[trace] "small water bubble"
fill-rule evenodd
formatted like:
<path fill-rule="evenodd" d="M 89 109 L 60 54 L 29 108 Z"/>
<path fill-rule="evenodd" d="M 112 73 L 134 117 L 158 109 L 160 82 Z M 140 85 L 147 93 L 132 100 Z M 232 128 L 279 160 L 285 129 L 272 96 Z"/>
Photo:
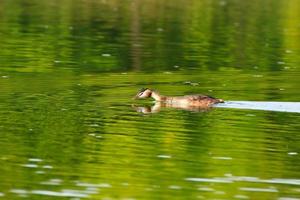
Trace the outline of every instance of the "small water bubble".
<path fill-rule="evenodd" d="M 141 44 L 137 43 L 132 44 L 133 47 L 141 47 Z"/>
<path fill-rule="evenodd" d="M 160 188 L 162 186 L 158 185 L 152 185 L 152 188 Z"/>
<path fill-rule="evenodd" d="M 3 155 L 0 159 L 3 160 L 7 160 L 8 158 L 4 156 Z"/>
<path fill-rule="evenodd" d="M 221 6 L 226 6 L 227 4 L 227 2 L 223 0 L 224 1 L 220 1 L 219 4 Z"/>
<path fill-rule="evenodd" d="M 300 198 L 288 197 L 279 197 L 278 200 L 300 200 Z"/>
<path fill-rule="evenodd" d="M 87 187 L 85 191 L 84 192 L 88 194 L 97 194 L 99 190 L 98 188 L 94 187 Z"/>
<path fill-rule="evenodd" d="M 47 165 L 45 165 L 41 168 L 48 169 L 53 169 L 53 166 Z"/>
<path fill-rule="evenodd" d="M 287 66 L 285 66 L 284 69 L 286 69 L 286 70 L 291 68 Z"/>
<path fill-rule="evenodd" d="M 64 190 L 58 191 L 41 190 L 33 190 L 29 193 L 33 194 L 49 196 L 66 197 L 70 197 L 77 198 L 75 197 L 82 198 L 90 197 L 86 194 L 82 193 L 82 191 L 65 189 Z"/>
<path fill-rule="evenodd" d="M 75 182 L 77 186 L 85 187 L 89 187 L 104 188 L 109 188 L 113 186 L 108 183 L 101 183 L 97 184 L 84 182 L 76 181 Z"/>
<path fill-rule="evenodd" d="M 54 60 L 54 63 L 60 63 L 62 61 L 58 60 Z"/>
<path fill-rule="evenodd" d="M 254 188 L 246 187 L 242 187 L 238 189 L 242 191 L 257 192 L 266 192 L 275 193 L 273 192 L 277 193 L 278 191 L 277 189 L 273 188 Z"/>
<path fill-rule="evenodd" d="M 285 53 L 292 53 L 292 50 L 287 49 L 286 51 L 285 49 Z"/>
<path fill-rule="evenodd" d="M 282 65 L 284 65 L 286 63 L 282 61 L 278 61 L 277 64 Z"/>
<path fill-rule="evenodd" d="M 97 124 L 91 124 L 88 126 L 93 127 L 99 127 L 99 125 Z"/>
<path fill-rule="evenodd" d="M 11 189 L 10 191 L 11 193 L 22 194 L 26 194 L 29 192 L 27 190 L 21 189 Z"/>
<path fill-rule="evenodd" d="M 209 192 L 213 192 L 215 190 L 213 188 L 205 187 L 199 187 L 198 190 L 203 191 Z"/>
<path fill-rule="evenodd" d="M 171 185 L 167 188 L 175 190 L 179 190 L 183 188 L 182 187 L 177 185 Z"/>
<path fill-rule="evenodd" d="M 28 161 L 33 162 L 42 162 L 44 160 L 37 158 L 29 158 Z"/>
<path fill-rule="evenodd" d="M 192 86 L 198 86 L 200 84 L 198 83 L 191 83 Z"/>
<path fill-rule="evenodd" d="M 0 197 L 6 196 L 5 195 L 5 194 L 1 192 L 0 193 Z"/>
<path fill-rule="evenodd" d="M 100 55 L 104 56 L 102 57 L 110 57 L 111 55 L 112 54 L 104 53 Z"/>
<path fill-rule="evenodd" d="M 145 191 L 153 191 L 153 188 L 145 188 Z"/>
<path fill-rule="evenodd" d="M 93 136 L 93 137 L 97 135 L 93 133 L 91 133 L 87 135 L 92 136 Z"/>
<path fill-rule="evenodd" d="M 0 77 L 4 78 L 8 78 L 8 76 L 4 75 Z"/>
<path fill-rule="evenodd" d="M 51 182 L 61 183 L 63 181 L 60 179 L 50 179 Z"/>
<path fill-rule="evenodd" d="M 214 193 L 218 195 L 223 195 L 227 193 L 223 191 L 222 191 L 215 191 Z"/>
<path fill-rule="evenodd" d="M 158 158 L 161 158 L 168 159 L 172 157 L 171 155 L 157 155 Z"/>
<path fill-rule="evenodd" d="M 298 152 L 288 152 L 288 155 L 298 155 Z"/>
<path fill-rule="evenodd" d="M 46 185 L 59 185 L 63 182 L 62 181 L 61 179 L 50 179 L 50 180 L 42 182 L 39 184 Z"/>
<path fill-rule="evenodd" d="M 223 175 L 226 177 L 230 177 L 234 176 L 230 173 L 227 173 Z"/>
<path fill-rule="evenodd" d="M 173 67 L 177 69 L 178 68 L 181 66 L 176 65 L 174 66 Z"/>
<path fill-rule="evenodd" d="M 39 171 L 34 172 L 37 174 L 45 174 L 45 171 L 43 171 L 39 170 Z"/>
<path fill-rule="evenodd" d="M 279 88 L 280 91 L 284 91 L 286 89 L 282 88 Z"/>
<path fill-rule="evenodd" d="M 263 77 L 263 75 L 257 74 L 252 76 L 258 78 Z"/>
<path fill-rule="evenodd" d="M 172 74 L 172 72 L 167 71 L 165 72 L 163 73 L 165 74 Z"/>
<path fill-rule="evenodd" d="M 239 199 L 249 199 L 249 197 L 245 195 L 235 195 L 234 198 Z"/>
<path fill-rule="evenodd" d="M 105 188 L 110 188 L 113 186 L 111 184 L 107 183 L 101 183 L 96 185 L 98 186 L 96 187 Z"/>
<path fill-rule="evenodd" d="M 34 130 L 30 128 L 30 129 L 27 130 L 32 131 Z"/>
<path fill-rule="evenodd" d="M 189 178 L 185 178 L 186 181 L 199 182 L 215 183 L 232 183 L 232 180 L 230 180 L 222 178 L 201 178 L 191 177 Z"/>
<path fill-rule="evenodd" d="M 232 157 L 212 157 L 212 159 L 223 160 L 232 160 Z"/>
<path fill-rule="evenodd" d="M 160 32 L 164 31 L 164 29 L 162 28 L 157 28 L 157 31 Z"/>
<path fill-rule="evenodd" d="M 96 138 L 102 138 L 102 136 L 98 135 L 97 134 Z"/>
<path fill-rule="evenodd" d="M 72 30 L 75 28 L 73 26 L 69 26 L 69 29 Z"/>

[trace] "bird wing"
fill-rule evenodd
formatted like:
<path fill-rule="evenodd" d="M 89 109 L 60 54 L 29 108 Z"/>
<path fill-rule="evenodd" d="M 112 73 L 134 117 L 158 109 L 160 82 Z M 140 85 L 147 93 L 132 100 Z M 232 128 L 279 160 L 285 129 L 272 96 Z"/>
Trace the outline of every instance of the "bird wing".
<path fill-rule="evenodd" d="M 208 100 L 209 99 L 210 100 L 215 99 L 215 98 L 205 95 L 187 95 L 189 96 L 185 96 L 191 101 L 199 101 Z"/>

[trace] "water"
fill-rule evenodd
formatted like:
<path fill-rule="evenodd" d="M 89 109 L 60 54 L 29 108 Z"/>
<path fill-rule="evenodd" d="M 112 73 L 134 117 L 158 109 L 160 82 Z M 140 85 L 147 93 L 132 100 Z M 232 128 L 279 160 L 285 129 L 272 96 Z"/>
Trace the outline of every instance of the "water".
<path fill-rule="evenodd" d="M 295 0 L 216 1 L 212 0 L 186 2 L 182 0 L 168 1 L 148 0 L 114 1 L 37 1 L 1 0 L 0 6 L 0 197 L 4 199 L 210 199 L 300 199 L 300 152 L 299 119 L 300 31 L 299 2 Z M 158 112 L 149 112 L 154 105 L 153 101 L 133 101 L 132 98 L 141 87 L 153 88 L 166 95 L 183 95 L 197 93 L 207 94 L 223 99 L 227 102 L 208 110 L 188 110 L 162 107 Z"/>
<path fill-rule="evenodd" d="M 216 107 L 230 108 L 245 109 L 263 110 L 270 111 L 287 112 L 291 112 L 300 113 L 300 102 L 265 102 L 245 101 L 228 101 L 225 103 L 216 105 Z"/>

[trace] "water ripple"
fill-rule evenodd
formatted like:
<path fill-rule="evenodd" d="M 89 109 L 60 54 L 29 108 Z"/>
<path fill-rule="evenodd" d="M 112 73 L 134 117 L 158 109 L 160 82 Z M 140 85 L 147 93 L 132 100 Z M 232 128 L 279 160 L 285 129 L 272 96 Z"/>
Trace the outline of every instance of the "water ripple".
<path fill-rule="evenodd" d="M 273 102 L 245 101 L 227 101 L 223 104 L 219 104 L 214 107 L 227 108 L 243 109 L 260 110 L 270 111 L 285 112 L 291 112 L 300 113 L 300 102 Z"/>
<path fill-rule="evenodd" d="M 227 177 L 223 177 L 205 178 L 187 178 L 185 179 L 186 181 L 201 182 L 223 183 L 244 182 L 265 183 L 279 184 L 294 185 L 299 185 L 300 187 L 300 179 L 281 179 L 277 178 L 269 179 L 261 179 L 256 177 L 252 177 L 234 176 L 231 176 Z"/>

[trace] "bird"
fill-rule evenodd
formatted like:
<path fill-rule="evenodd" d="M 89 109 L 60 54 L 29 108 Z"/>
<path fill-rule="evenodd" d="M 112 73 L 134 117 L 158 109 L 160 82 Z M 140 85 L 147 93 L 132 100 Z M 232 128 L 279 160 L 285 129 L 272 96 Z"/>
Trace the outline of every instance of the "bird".
<path fill-rule="evenodd" d="M 166 105 L 166 107 L 174 107 L 186 109 L 186 108 L 195 107 L 208 108 L 215 104 L 222 103 L 224 103 L 224 100 L 213 97 L 206 95 L 198 94 L 182 96 L 174 96 L 174 97 L 159 95 L 161 94 L 157 91 L 147 88 L 143 88 L 135 95 L 134 99 L 139 99 L 152 98 L 157 102 L 158 102 L 162 103 Z"/>

